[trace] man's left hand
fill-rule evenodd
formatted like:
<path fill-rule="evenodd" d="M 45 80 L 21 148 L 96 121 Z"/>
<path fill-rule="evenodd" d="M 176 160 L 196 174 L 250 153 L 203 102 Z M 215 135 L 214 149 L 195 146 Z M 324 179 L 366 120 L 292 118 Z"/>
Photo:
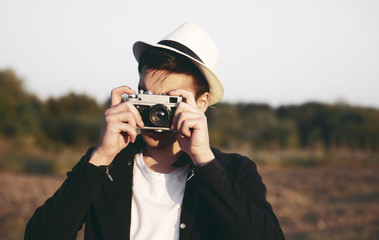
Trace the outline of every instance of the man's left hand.
<path fill-rule="evenodd" d="M 209 136 L 208 132 L 207 119 L 203 111 L 198 108 L 194 97 L 192 93 L 188 91 L 180 89 L 170 91 L 169 95 L 178 96 L 184 97 L 185 101 L 179 103 L 174 116 L 171 128 L 177 131 L 177 136 L 178 142 L 182 150 L 188 154 L 191 158 L 195 165 L 199 166 L 203 166 L 211 161 L 215 158 L 211 150 L 209 142 Z"/>

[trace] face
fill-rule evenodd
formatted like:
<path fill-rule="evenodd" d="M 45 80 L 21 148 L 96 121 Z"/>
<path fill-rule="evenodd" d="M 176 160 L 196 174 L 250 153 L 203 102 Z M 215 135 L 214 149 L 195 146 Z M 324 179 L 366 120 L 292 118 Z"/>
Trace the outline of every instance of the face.
<path fill-rule="evenodd" d="M 143 71 L 140 77 L 139 86 L 138 85 L 139 90 L 150 91 L 156 94 L 166 94 L 172 90 L 179 89 L 190 91 L 195 97 L 195 84 L 196 82 L 193 76 L 190 76 L 185 74 L 173 73 L 163 70 L 146 70 L 148 71 Z M 146 144 L 152 147 L 160 147 L 164 148 L 173 145 L 176 141 L 176 135 L 174 132 L 170 131 L 157 132 L 148 130 L 142 130 L 142 136 Z"/>

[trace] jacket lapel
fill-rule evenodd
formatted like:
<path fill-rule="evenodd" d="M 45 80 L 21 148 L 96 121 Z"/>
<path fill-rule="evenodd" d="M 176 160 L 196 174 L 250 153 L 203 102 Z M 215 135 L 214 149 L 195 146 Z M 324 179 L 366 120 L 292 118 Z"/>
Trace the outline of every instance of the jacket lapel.
<path fill-rule="evenodd" d="M 196 185 L 195 176 L 191 176 L 191 171 L 188 175 L 187 182 L 185 190 L 183 199 L 182 206 L 180 221 L 180 233 L 179 238 L 180 240 L 184 240 L 189 239 L 191 230 L 192 230 L 193 226 L 197 213 L 199 201 L 198 191 L 196 191 Z"/>
<path fill-rule="evenodd" d="M 104 240 L 119 239 L 129 239 L 130 235 L 130 222 L 131 210 L 132 188 L 132 183 L 134 158 L 138 148 L 141 144 L 141 141 L 136 141 L 136 143 L 129 146 L 121 151 L 116 157 L 110 167 L 110 173 L 113 179 L 113 182 L 107 177 L 103 182 L 99 194 L 94 203 L 96 213 Z"/>
<path fill-rule="evenodd" d="M 130 239 L 130 233 L 131 204 L 132 198 L 132 186 L 134 159 L 136 152 L 142 147 L 143 141 L 139 135 L 135 143 L 122 150 L 116 157 L 110 167 L 110 173 L 113 179 L 113 182 L 107 177 L 103 182 L 101 189 L 94 203 L 96 213 L 104 240 L 121 239 Z M 180 221 L 180 240 L 189 239 L 198 210 L 199 198 L 196 188 L 196 183 L 195 176 L 191 176 L 192 172 L 189 172 L 185 189 L 182 205 Z M 184 162 L 188 163 L 188 157 L 185 153 L 182 158 Z"/>

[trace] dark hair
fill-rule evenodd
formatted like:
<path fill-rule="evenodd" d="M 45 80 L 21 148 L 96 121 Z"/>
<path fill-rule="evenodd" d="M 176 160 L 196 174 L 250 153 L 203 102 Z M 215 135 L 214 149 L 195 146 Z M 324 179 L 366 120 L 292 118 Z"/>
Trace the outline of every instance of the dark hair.
<path fill-rule="evenodd" d="M 142 71 L 151 70 L 165 70 L 174 73 L 179 73 L 188 75 L 193 76 L 196 82 L 196 86 L 194 86 L 196 90 L 196 94 L 195 98 L 199 97 L 204 93 L 209 91 L 209 87 L 207 82 L 200 70 L 196 66 L 195 64 L 191 62 L 188 58 L 180 54 L 176 53 L 172 51 L 159 49 L 155 48 L 151 48 L 146 51 L 140 56 L 138 68 L 139 73 L 142 74 Z"/>

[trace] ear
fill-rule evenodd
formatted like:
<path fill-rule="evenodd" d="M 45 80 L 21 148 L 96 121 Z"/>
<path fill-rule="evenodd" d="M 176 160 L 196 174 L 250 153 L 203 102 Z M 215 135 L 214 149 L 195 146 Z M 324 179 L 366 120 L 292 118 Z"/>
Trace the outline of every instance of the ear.
<path fill-rule="evenodd" d="M 209 92 L 206 92 L 204 93 L 199 97 L 198 98 L 196 101 L 197 107 L 198 109 L 204 112 L 206 111 L 209 105 L 209 102 L 210 96 Z"/>

